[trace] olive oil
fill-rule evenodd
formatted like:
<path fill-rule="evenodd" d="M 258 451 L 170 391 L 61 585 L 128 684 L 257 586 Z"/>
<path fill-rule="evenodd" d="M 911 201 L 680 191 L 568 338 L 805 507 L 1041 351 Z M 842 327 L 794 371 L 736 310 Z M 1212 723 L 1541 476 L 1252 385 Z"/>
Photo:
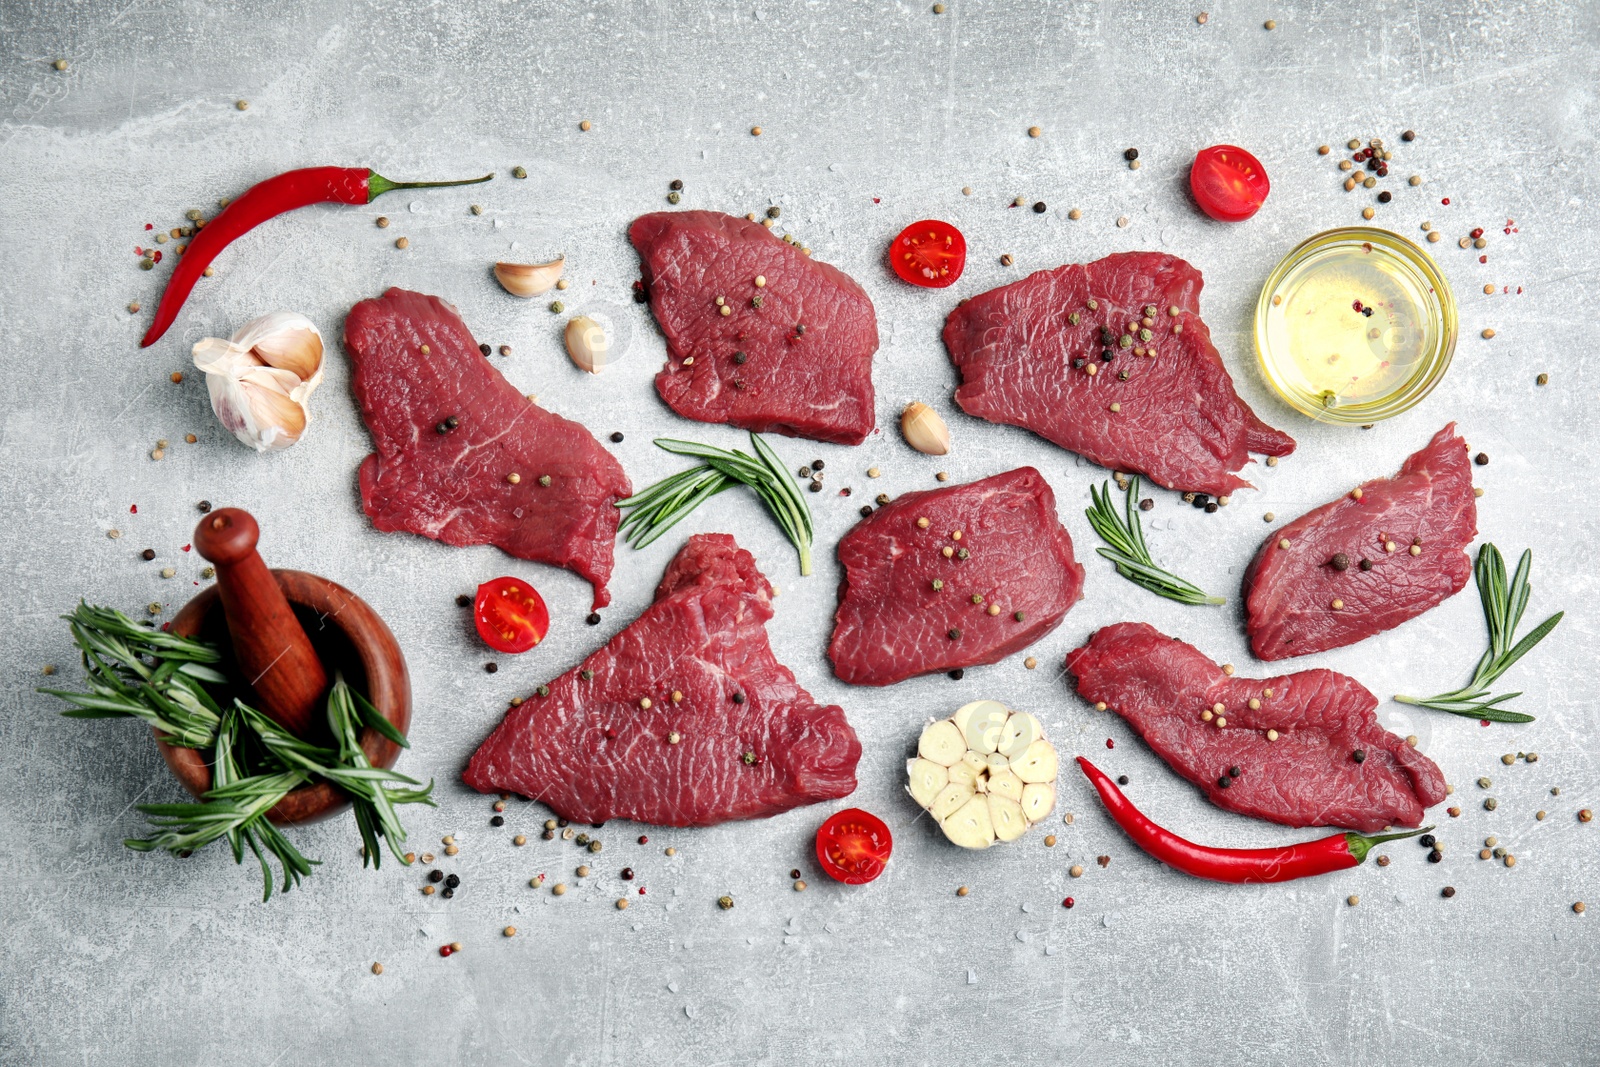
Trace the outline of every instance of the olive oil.
<path fill-rule="evenodd" d="M 1390 232 L 1367 228 L 1350 228 L 1317 235 L 1290 252 L 1271 275 L 1258 303 L 1255 331 L 1258 357 L 1269 384 L 1290 404 L 1307 415 L 1326 421 L 1370 423 L 1411 407 L 1430 391 L 1449 365 L 1456 338 L 1455 306 L 1450 290 L 1431 259 L 1420 248 Z"/>

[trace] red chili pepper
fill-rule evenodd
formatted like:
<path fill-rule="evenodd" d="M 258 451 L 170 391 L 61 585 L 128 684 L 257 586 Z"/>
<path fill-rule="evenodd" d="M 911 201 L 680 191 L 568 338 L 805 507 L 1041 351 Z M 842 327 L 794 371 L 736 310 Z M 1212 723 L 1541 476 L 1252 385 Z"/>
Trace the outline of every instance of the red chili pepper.
<path fill-rule="evenodd" d="M 198 229 L 167 285 L 150 328 L 140 345 L 146 348 L 159 339 L 171 325 L 203 271 L 226 246 L 260 224 L 290 210 L 318 203 L 366 204 L 386 192 L 397 189 L 444 187 L 474 184 L 490 180 L 493 174 L 478 179 L 440 182 L 394 182 L 366 168 L 317 167 L 294 170 L 263 180 L 235 199 L 202 229 Z"/>
<path fill-rule="evenodd" d="M 1433 827 L 1377 836 L 1343 833 L 1290 846 L 1264 849 L 1221 849 L 1197 845 L 1157 825 L 1137 809 L 1105 774 L 1081 756 L 1076 760 L 1096 788 L 1108 812 L 1135 844 L 1163 863 L 1191 876 L 1236 884 L 1281 882 L 1359 866 L 1375 845 L 1421 834 Z"/>

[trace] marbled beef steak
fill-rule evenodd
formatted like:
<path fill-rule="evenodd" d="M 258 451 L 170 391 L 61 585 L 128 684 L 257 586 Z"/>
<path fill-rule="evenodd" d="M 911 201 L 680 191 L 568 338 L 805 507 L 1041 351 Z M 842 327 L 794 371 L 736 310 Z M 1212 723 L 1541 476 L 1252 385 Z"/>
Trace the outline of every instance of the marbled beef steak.
<path fill-rule="evenodd" d="M 1213 803 L 1228 810 L 1296 827 L 1330 825 L 1370 834 L 1392 826 L 1417 827 L 1427 809 L 1447 796 L 1442 772 L 1431 760 L 1376 723 L 1377 698 L 1352 677 L 1321 669 L 1257 680 L 1228 675 L 1196 648 L 1164 635 L 1144 623 L 1121 623 L 1097 630 L 1087 645 L 1067 655 L 1066 669 L 1077 678 L 1078 694 L 1123 717 L 1176 772 L 1201 788 Z"/>
<path fill-rule="evenodd" d="M 750 555 L 725 534 L 694 535 L 670 565 L 649 608 L 601 649 L 514 709 L 474 754 L 463 777 L 467 784 L 483 792 L 514 792 L 544 803 L 564 818 L 591 824 L 618 817 L 657 825 L 694 826 L 773 815 L 798 806 L 843 797 L 853 792 L 861 747 L 839 706 L 820 706 L 773 657 L 764 626 L 772 616 L 770 588 Z"/>
<path fill-rule="evenodd" d="M 857 685 L 887 685 L 919 674 L 994 663 L 1051 632 L 1081 595 L 1084 573 L 1074 559 L 1072 541 L 1057 517 L 1054 495 L 1041 473 L 1030 466 L 968 484 L 905 494 L 862 520 L 843 537 L 836 552 L 845 572 L 829 654 L 838 678 Z"/>
<path fill-rule="evenodd" d="M 1294 450 L 1293 439 L 1263 423 L 1238 396 L 1198 310 L 1201 274 L 1182 259 L 1160 252 L 1118 253 L 1093 262 L 1041 271 L 963 302 L 948 317 L 942 334 L 951 359 L 963 377 L 954 397 L 965 412 L 992 422 L 1021 426 L 1113 470 L 1139 472 L 1170 489 L 1225 495 L 1250 485 L 1234 474 L 1248 462 L 1250 451 L 1280 457 Z"/>
<path fill-rule="evenodd" d="M 631 494 L 630 484 L 621 467 L 584 426 L 544 410 L 521 394 L 488 362 L 453 306 L 438 298 L 392 287 L 382 297 L 357 303 L 347 317 L 343 338 L 354 365 L 352 385 L 376 451 L 362 462 L 359 477 L 362 506 L 378 530 L 414 532 L 453 545 L 493 544 L 515 557 L 570 568 L 594 585 L 594 607 L 606 605 L 619 514 L 613 502 Z"/>
<path fill-rule="evenodd" d="M 1476 535 L 1476 508 L 1467 446 L 1451 423 L 1438 432 L 1426 447 L 1410 456 L 1395 477 L 1376 479 L 1294 520 L 1267 538 L 1247 572 L 1243 584 L 1253 651 L 1264 660 L 1275 660 L 1349 645 L 1420 615 L 1463 588 L 1473 571 L 1466 549 Z"/>
<path fill-rule="evenodd" d="M 709 210 L 649 213 L 634 221 L 628 234 L 639 255 L 652 310 L 667 340 L 667 362 L 656 378 L 657 392 L 669 406 L 686 418 L 845 444 L 859 444 L 875 426 L 872 359 L 878 345 L 875 311 L 863 288 L 838 269 L 812 259 L 755 222 Z"/>

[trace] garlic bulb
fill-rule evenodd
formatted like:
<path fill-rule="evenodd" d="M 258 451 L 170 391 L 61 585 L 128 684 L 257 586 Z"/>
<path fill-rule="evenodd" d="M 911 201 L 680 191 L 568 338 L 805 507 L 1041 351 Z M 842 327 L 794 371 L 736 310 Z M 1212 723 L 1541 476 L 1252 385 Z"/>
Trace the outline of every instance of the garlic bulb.
<path fill-rule="evenodd" d="M 577 316 L 570 321 L 565 330 L 565 341 L 571 361 L 581 369 L 592 374 L 597 373 L 605 366 L 609 353 L 610 341 L 605 329 L 599 322 L 586 316 Z"/>
<path fill-rule="evenodd" d="M 557 284 L 564 267 L 564 256 L 543 264 L 521 264 L 506 262 L 497 262 L 494 267 L 494 274 L 504 289 L 513 296 L 528 298 L 545 293 Z"/>
<path fill-rule="evenodd" d="M 279 311 L 246 322 L 229 340 L 207 337 L 192 347 L 194 365 L 206 374 L 212 406 L 221 423 L 243 443 L 261 452 L 288 448 L 301 438 L 309 422 L 309 398 L 322 379 L 323 343 L 318 327 L 301 314 Z"/>

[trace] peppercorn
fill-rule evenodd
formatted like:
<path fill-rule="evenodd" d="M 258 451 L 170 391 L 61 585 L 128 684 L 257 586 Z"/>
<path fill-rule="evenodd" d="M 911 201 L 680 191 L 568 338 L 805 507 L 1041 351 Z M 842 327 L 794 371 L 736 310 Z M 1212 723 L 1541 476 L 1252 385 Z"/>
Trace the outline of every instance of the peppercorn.
<path fill-rule="evenodd" d="M 1358 749 L 1352 752 L 1352 759 L 1357 763 L 1363 763 L 1366 758 L 1366 753 L 1362 750 Z"/>
<path fill-rule="evenodd" d="M 746 699 L 745 695 L 739 691 L 733 693 L 731 698 L 734 704 L 741 705 L 745 703 Z"/>
<path fill-rule="evenodd" d="M 156 555 L 155 551 L 151 548 L 147 548 L 140 553 L 142 559 L 149 561 L 154 559 Z"/>
<path fill-rule="evenodd" d="M 1129 777 L 1125 774 L 1119 776 L 1118 783 L 1125 786 L 1129 784 Z"/>
<path fill-rule="evenodd" d="M 729 895 L 723 895 L 717 899 L 718 907 L 723 910 L 728 910 L 734 907 L 734 899 Z"/>
<path fill-rule="evenodd" d="M 1359 561 L 1359 569 L 1363 571 L 1370 571 L 1372 567 L 1372 562 L 1369 560 L 1364 558 Z"/>
<path fill-rule="evenodd" d="M 1442 861 L 1443 857 L 1443 852 L 1436 848 L 1428 853 L 1428 861 L 1431 863 L 1438 863 Z"/>
<path fill-rule="evenodd" d="M 453 888 L 447 887 L 441 891 L 439 895 L 445 899 L 449 899 L 453 898 L 455 891 Z"/>
<path fill-rule="evenodd" d="M 428 877 L 429 881 L 436 883 L 442 881 L 445 877 L 444 873 L 438 869 L 434 869 L 429 872 Z"/>
<path fill-rule="evenodd" d="M 1474 458 L 1475 465 L 1484 466 L 1489 464 L 1489 456 L 1484 452 L 1479 452 Z"/>
<path fill-rule="evenodd" d="M 586 623 L 591 626 L 598 625 L 601 621 L 601 617 L 599 613 L 595 612 L 591 612 L 586 618 Z"/>
<path fill-rule="evenodd" d="M 630 881 L 634 879 L 635 876 L 632 867 L 623 868 L 619 876 L 624 880 Z"/>
<path fill-rule="evenodd" d="M 1224 775 L 1217 778 L 1217 786 L 1224 789 L 1231 787 L 1232 781 L 1228 776 Z"/>
<path fill-rule="evenodd" d="M 1124 159 L 1130 162 L 1139 158 L 1139 150 L 1134 147 L 1128 147 L 1123 154 Z"/>
<path fill-rule="evenodd" d="M 498 670 L 498 663 L 491 661 L 485 664 L 484 668 L 487 673 L 496 673 Z"/>
<path fill-rule="evenodd" d="M 1380 203 L 1389 203 L 1392 199 L 1392 194 L 1386 190 L 1379 193 L 1376 200 Z"/>
<path fill-rule="evenodd" d="M 1436 843 L 1436 837 L 1432 834 L 1425 834 L 1418 838 L 1418 842 L 1421 847 L 1433 849 Z"/>
<path fill-rule="evenodd" d="M 1441 891 L 1441 895 L 1445 898 L 1453 898 L 1456 894 L 1456 889 L 1452 886 L 1446 886 Z"/>
<path fill-rule="evenodd" d="M 443 879 L 447 888 L 453 889 L 460 885 L 460 877 L 456 874 L 452 873 Z"/>
<path fill-rule="evenodd" d="M 956 668 L 948 672 L 948 676 L 953 680 L 959 681 L 964 678 L 964 669 L 960 668 Z"/>
<path fill-rule="evenodd" d="M 951 628 L 947 635 L 950 640 L 958 640 L 961 636 L 961 631 L 956 628 Z"/>
<path fill-rule="evenodd" d="M 490 820 L 490 825 L 494 827 L 502 827 L 505 821 L 502 815 L 494 815 Z"/>
<path fill-rule="evenodd" d="M 1335 554 L 1330 561 L 1330 564 L 1334 570 L 1342 572 L 1347 570 L 1349 563 L 1349 557 L 1344 553 L 1340 552 Z"/>

